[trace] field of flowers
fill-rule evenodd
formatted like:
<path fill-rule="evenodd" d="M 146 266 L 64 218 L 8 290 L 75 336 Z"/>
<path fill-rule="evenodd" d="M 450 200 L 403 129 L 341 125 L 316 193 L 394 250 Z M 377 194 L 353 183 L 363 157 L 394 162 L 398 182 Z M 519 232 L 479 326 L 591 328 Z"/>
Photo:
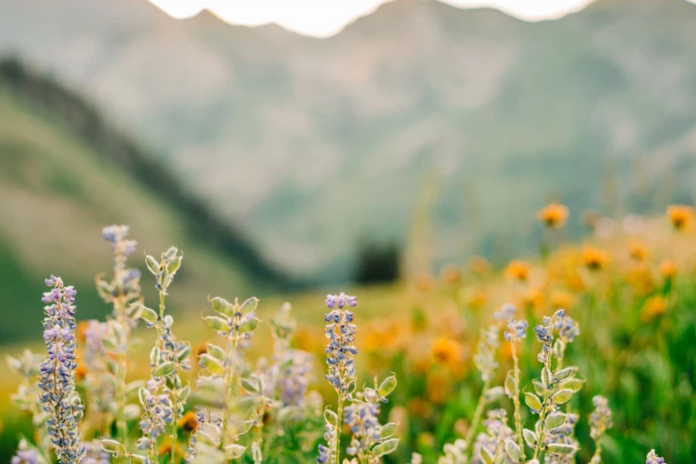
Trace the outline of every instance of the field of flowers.
<path fill-rule="evenodd" d="M 44 346 L 12 351 L 7 363 L 14 373 L 3 376 L 0 391 L 12 390 L 13 407 L 3 398 L 1 443 L 14 463 L 262 463 L 498 463 L 638 463 L 691 463 L 696 461 L 696 258 L 694 210 L 686 206 L 670 206 L 666 218 L 648 219 L 632 216 L 619 221 L 586 214 L 588 236 L 582 244 L 565 244 L 562 238 L 568 210 L 555 203 L 538 212 L 546 233 L 538 257 L 513 261 L 499 273 L 484 259 L 476 256 L 466 264 L 445 266 L 437 276 L 418 273 L 395 285 L 351 289 L 335 295 L 303 294 L 291 296 L 293 306 L 278 297 L 265 300 L 234 294 L 211 297 L 200 320 L 167 311 L 167 294 L 176 291 L 177 271 L 187 262 L 174 246 L 157 257 L 146 256 L 143 276 L 133 265 L 139 254 L 126 226 L 109 226 L 102 232 L 114 255 L 113 271 L 96 279 L 96 291 L 114 309 L 101 320 L 79 322 L 79 291 L 56 276 L 47 277 L 43 303 Z M 143 300 L 141 285 L 157 287 L 159 301 Z"/>

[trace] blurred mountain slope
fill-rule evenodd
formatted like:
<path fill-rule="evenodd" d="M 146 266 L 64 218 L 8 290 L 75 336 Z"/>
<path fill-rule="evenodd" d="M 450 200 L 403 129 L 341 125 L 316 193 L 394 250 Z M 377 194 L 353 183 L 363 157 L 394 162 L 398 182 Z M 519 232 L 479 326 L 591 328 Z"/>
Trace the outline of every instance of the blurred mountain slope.
<path fill-rule="evenodd" d="M 0 50 L 15 51 L 99 102 L 126 129 L 171 162 L 185 186 L 210 199 L 219 213 L 239 224 L 264 252 L 288 271 L 326 281 L 347 277 L 359 237 L 370 236 L 403 244 L 408 238 L 414 201 L 429 174 L 438 178 L 438 196 L 433 213 L 436 261 L 460 258 L 476 247 L 501 260 L 534 244 L 533 212 L 550 198 L 561 196 L 575 214 L 588 207 L 602 208 L 610 215 L 619 207 L 644 212 L 660 210 L 665 202 L 691 199 L 694 164 L 692 136 L 696 121 L 696 7 L 681 0 L 600 0 L 583 11 L 553 22 L 525 23 L 492 9 L 461 10 L 437 1 L 397 0 L 356 21 L 339 34 L 326 40 L 306 38 L 274 26 L 251 28 L 228 25 L 206 11 L 189 20 L 175 21 L 144 0 L 101 0 L 98 8 L 85 0 L 61 0 L 54 6 L 64 24 L 47 27 L 41 0 L 0 1 L 6 11 L 17 11 L 17 16 L 0 18 Z M 636 169 L 646 181 L 636 186 Z"/>
<path fill-rule="evenodd" d="M 267 267 L 229 226 L 218 222 L 167 178 L 166 172 L 158 172 L 150 161 L 140 159 L 141 153 L 120 134 L 105 126 L 105 122 L 86 104 L 47 79 L 28 71 L 18 61 L 0 61 L 0 217 L 0 342 L 40 332 L 42 279 L 53 272 L 78 287 L 79 317 L 102 317 L 108 309 L 96 296 L 93 279 L 97 273 L 110 271 L 112 265 L 108 243 L 101 238 L 101 228 L 112 223 L 128 223 L 139 246 L 132 263 L 141 268 L 143 251 L 157 256 L 169 246 L 177 245 L 186 253 L 177 289 L 172 290 L 172 308 L 203 308 L 206 304 L 206 296 L 214 292 L 245 294 L 250 291 L 263 292 L 278 288 L 289 282 Z M 142 281 L 147 295 L 154 293 L 152 277 L 147 273 Z"/>

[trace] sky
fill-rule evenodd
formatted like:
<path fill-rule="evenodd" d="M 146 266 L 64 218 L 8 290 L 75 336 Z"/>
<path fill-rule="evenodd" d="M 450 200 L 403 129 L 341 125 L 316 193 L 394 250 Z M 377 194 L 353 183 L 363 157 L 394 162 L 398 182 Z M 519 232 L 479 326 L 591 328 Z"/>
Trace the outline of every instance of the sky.
<path fill-rule="evenodd" d="M 182 18 L 193 16 L 206 8 L 229 23 L 253 26 L 269 23 L 276 23 L 287 29 L 306 35 L 321 37 L 327 37 L 337 33 L 347 24 L 360 16 L 368 14 L 387 0 L 149 0 L 172 16 Z M 558 18 L 584 7 L 592 0 L 441 0 L 453 5 L 466 8 L 483 7 L 494 7 L 525 20 L 533 21 Z"/>

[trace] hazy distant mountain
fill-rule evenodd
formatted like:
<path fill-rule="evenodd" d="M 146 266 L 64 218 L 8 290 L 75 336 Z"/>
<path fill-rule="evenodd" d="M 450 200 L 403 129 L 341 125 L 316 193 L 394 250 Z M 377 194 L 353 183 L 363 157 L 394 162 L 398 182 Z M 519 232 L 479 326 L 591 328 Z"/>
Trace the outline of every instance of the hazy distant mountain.
<path fill-rule="evenodd" d="M 171 291 L 170 307 L 192 309 L 205 307 L 207 295 L 233 291 L 239 295 L 269 291 L 288 286 L 289 280 L 266 265 L 247 242 L 225 222 L 218 219 L 174 181 L 156 162 L 145 158 L 141 149 L 112 127 L 85 102 L 40 75 L 27 70 L 18 61 L 0 60 L 0 232 L 0 342 L 30 334 L 39 335 L 41 330 L 43 279 L 50 274 L 60 275 L 79 290 L 80 318 L 103 317 L 109 309 L 97 297 L 93 279 L 96 274 L 109 271 L 112 266 L 109 246 L 101 236 L 101 227 L 114 223 L 131 225 L 131 237 L 139 241 L 138 252 L 132 258 L 132 265 L 144 269 L 142 252 L 157 255 L 174 244 L 185 252 L 185 264 L 177 277 L 178 288 Z M 154 297 L 154 280 L 147 274 L 143 279 L 144 293 Z"/>
<path fill-rule="evenodd" d="M 502 257 L 532 243 L 533 212 L 551 196 L 561 194 L 575 214 L 587 207 L 620 207 L 646 211 L 662 208 L 667 201 L 690 199 L 695 172 L 696 116 L 696 7 L 681 0 L 601 0 L 581 12 L 553 22 L 525 23 L 492 9 L 461 10 L 436 1 L 397 0 L 356 21 L 337 36 L 322 40 L 300 36 L 275 26 L 249 28 L 228 25 L 207 12 L 186 21 L 173 20 L 144 0 L 23 0 L 0 0 L 0 29 L 0 51 L 14 51 L 95 99 L 125 127 L 168 160 L 186 185 L 210 199 L 220 212 L 240 224 L 267 256 L 291 271 L 337 278 L 349 272 L 348 258 L 360 237 L 371 236 L 403 243 L 408 236 L 415 199 L 428 175 L 438 178 L 439 190 L 433 213 L 437 259 L 459 258 L 476 246 Z"/>

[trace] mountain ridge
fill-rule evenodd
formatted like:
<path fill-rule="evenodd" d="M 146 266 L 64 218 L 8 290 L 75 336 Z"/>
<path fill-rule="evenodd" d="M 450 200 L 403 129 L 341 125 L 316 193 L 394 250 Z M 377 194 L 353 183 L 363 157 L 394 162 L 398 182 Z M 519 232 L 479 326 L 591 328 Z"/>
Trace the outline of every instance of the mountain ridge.
<path fill-rule="evenodd" d="M 688 139 L 695 123 L 696 15 L 696 8 L 684 1 L 600 2 L 555 21 L 527 22 L 493 9 L 460 9 L 443 3 L 400 0 L 386 4 L 327 39 L 308 38 L 276 27 L 255 29 L 217 21 L 212 28 L 170 18 L 151 19 L 163 26 L 140 31 L 128 24 L 104 24 L 103 36 L 124 38 L 106 41 L 78 24 L 67 32 L 34 40 L 31 35 L 12 35 L 21 55 L 108 109 L 116 121 L 170 164 L 184 186 L 210 202 L 215 212 L 236 224 L 281 268 L 300 276 L 332 282 L 349 278 L 360 236 L 405 246 L 409 239 L 414 203 L 430 171 L 442 178 L 433 216 L 433 263 L 462 259 L 476 248 L 501 262 L 513 253 L 531 249 L 539 232 L 534 223 L 534 210 L 561 193 L 574 212 L 599 207 L 613 215 L 613 203 L 601 191 L 606 164 L 616 165 L 622 202 L 642 213 L 659 207 L 632 188 L 631 165 L 645 158 L 654 169 L 651 191 L 656 192 L 664 172 L 690 159 L 690 146 L 673 142 Z M 66 49 L 65 57 L 75 56 L 75 35 L 102 52 L 85 53 L 80 60 L 57 60 L 57 50 Z M 684 170 L 671 198 L 675 201 L 690 196 Z M 682 145 L 667 162 L 652 154 Z M 22 30 L 30 30 L 42 21 L 28 16 Z M 571 224 L 570 234 L 580 233 L 579 224 Z M 511 211 L 505 219 L 494 211 Z"/>

